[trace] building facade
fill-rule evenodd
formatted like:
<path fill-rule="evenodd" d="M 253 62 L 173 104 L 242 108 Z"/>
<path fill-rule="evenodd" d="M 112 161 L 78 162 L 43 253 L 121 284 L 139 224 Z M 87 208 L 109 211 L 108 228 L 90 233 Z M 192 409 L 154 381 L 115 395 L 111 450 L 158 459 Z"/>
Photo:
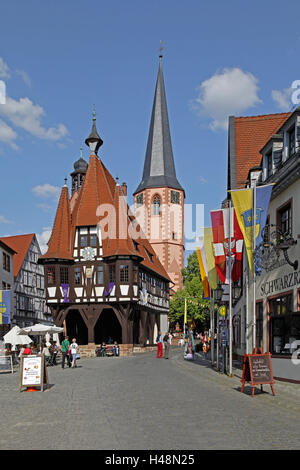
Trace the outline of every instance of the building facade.
<path fill-rule="evenodd" d="M 35 234 L 27 234 L 1 238 L 9 247 L 15 251 L 14 260 L 14 283 L 13 294 L 14 302 L 11 319 L 12 326 L 17 325 L 21 327 L 25 327 L 37 323 L 52 324 L 51 313 L 46 305 L 44 278 L 44 267 L 38 264 L 38 260 L 41 255 L 41 251 Z"/>
<path fill-rule="evenodd" d="M 14 298 L 13 294 L 14 286 L 14 262 L 13 257 L 16 252 L 5 243 L 1 239 L 0 242 L 0 290 L 10 290 L 12 294 L 11 295 L 11 316 L 14 309 Z M 0 339 L 2 339 L 4 334 L 6 334 L 10 327 L 10 325 L 6 325 L 0 324 Z"/>
<path fill-rule="evenodd" d="M 86 141 L 91 153 L 88 164 L 82 159 L 74 165 L 75 170 L 72 174 L 72 194 L 70 198 L 67 184 L 63 186 L 47 251 L 38 261 L 45 266 L 47 304 L 51 309 L 54 321 L 57 326 L 64 326 L 66 335 L 77 338 L 79 344 L 88 345 L 94 350 L 96 344 L 108 341 L 109 337 L 121 344 L 121 352 L 125 353 L 132 348 L 134 344 L 145 345 L 154 343 L 158 328 L 166 331 L 169 306 L 169 277 L 127 204 L 125 186 L 121 187 L 111 175 L 98 156 L 98 151 L 103 142 L 96 129 L 96 119 L 94 114 L 92 131 Z"/>
<path fill-rule="evenodd" d="M 185 193 L 176 176 L 169 124 L 165 89 L 162 68 L 162 55 L 160 61 L 151 118 L 142 179 L 134 194 L 134 205 L 135 215 L 143 230 L 173 283 L 172 291 L 178 290 L 182 285 L 182 270 L 184 266 L 184 203 Z"/>
<path fill-rule="evenodd" d="M 245 186 L 269 184 L 275 183 L 272 192 L 263 247 L 259 254 L 262 264 L 261 274 L 256 276 L 255 291 L 255 310 L 254 306 L 253 283 L 249 270 L 246 253 L 244 253 L 244 265 L 242 283 L 242 295 L 233 309 L 233 333 L 235 351 L 240 357 L 245 353 L 251 353 L 254 345 L 271 354 L 274 377 L 279 379 L 300 382 L 300 369 L 293 359 L 297 357 L 297 352 L 300 348 L 300 272 L 299 268 L 300 258 L 300 221 L 298 216 L 300 204 L 300 112 L 297 108 L 293 113 L 278 115 L 277 122 L 272 131 L 265 132 L 264 143 L 260 142 L 259 157 L 254 152 L 257 159 L 248 165 L 248 175 Z M 257 117 L 261 134 L 269 124 L 268 116 Z M 239 147 L 243 148 L 243 143 L 239 141 Z M 239 118 L 244 120 L 244 127 L 247 118 Z"/>

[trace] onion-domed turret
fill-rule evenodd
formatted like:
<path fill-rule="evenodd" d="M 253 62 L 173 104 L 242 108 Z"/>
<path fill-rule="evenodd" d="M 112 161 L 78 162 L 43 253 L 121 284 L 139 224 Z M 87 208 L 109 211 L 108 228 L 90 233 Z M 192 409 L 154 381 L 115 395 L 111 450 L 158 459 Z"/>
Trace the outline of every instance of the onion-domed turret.
<path fill-rule="evenodd" d="M 74 164 L 74 172 L 72 172 L 70 176 L 72 177 L 72 194 L 77 190 L 79 191 L 81 187 L 88 167 L 88 163 L 82 158 L 82 146 L 80 149 L 80 157 Z"/>

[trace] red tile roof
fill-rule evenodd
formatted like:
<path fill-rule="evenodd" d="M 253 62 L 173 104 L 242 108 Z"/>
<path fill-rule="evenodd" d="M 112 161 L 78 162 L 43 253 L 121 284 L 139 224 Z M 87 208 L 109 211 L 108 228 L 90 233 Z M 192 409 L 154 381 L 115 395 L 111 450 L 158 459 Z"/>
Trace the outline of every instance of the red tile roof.
<path fill-rule="evenodd" d="M 293 113 L 281 113 L 277 114 L 274 114 L 234 118 L 235 136 L 235 160 L 236 182 L 236 188 L 241 188 L 245 186 L 250 168 L 259 165 L 261 161 L 261 157 L 260 150 L 290 116 Z"/>
<path fill-rule="evenodd" d="M 70 206 L 69 195 L 67 186 L 64 186 L 62 189 L 54 222 L 52 232 L 50 238 L 48 242 L 48 252 L 40 257 L 42 259 L 46 259 L 50 258 L 72 260 L 70 237 L 71 235 L 71 219 Z"/>
<path fill-rule="evenodd" d="M 14 269 L 14 277 L 16 278 L 21 268 L 25 258 L 35 234 L 26 234 L 24 235 L 19 235 L 7 237 L 1 237 L 0 240 L 16 252 L 13 259 Z"/>
<path fill-rule="evenodd" d="M 135 248 L 128 229 L 134 217 L 130 212 L 126 200 L 122 199 L 123 194 L 121 189 L 99 158 L 95 155 L 91 155 L 84 181 L 77 197 L 69 200 L 67 188 L 63 188 L 56 215 L 51 237 L 48 243 L 49 249 L 41 258 L 46 259 L 53 258 L 72 259 L 76 228 L 82 226 L 94 226 L 100 224 L 102 236 L 103 257 L 122 255 L 136 256 L 141 258 L 141 264 L 169 280 L 169 277 L 144 234 L 137 240 L 138 246 L 138 252 Z M 115 217 L 115 224 L 109 224 L 113 231 L 109 235 L 105 236 L 109 214 L 110 207 Z M 103 213 L 99 211 L 99 207 L 104 208 Z M 147 252 L 151 255 L 149 259 Z"/>

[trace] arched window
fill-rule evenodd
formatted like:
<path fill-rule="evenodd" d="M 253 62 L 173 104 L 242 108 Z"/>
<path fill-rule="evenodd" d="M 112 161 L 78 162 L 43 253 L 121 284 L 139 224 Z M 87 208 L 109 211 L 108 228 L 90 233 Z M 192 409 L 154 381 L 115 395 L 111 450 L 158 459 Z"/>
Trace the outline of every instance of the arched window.
<path fill-rule="evenodd" d="M 156 195 L 153 200 L 153 215 L 160 215 L 160 207 L 161 203 L 160 198 L 158 195 Z"/>

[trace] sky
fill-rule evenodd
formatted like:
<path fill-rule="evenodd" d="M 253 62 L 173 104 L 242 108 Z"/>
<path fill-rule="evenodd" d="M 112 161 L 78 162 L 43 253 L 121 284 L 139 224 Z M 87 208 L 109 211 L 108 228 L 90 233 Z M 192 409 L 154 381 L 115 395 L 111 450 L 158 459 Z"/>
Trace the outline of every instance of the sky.
<path fill-rule="evenodd" d="M 172 140 L 177 176 L 186 193 L 185 204 L 205 204 L 205 226 L 210 225 L 209 211 L 218 208 L 226 195 L 228 138 L 228 116 L 255 115 L 289 111 L 293 106 L 290 99 L 292 82 L 300 79 L 299 57 L 300 53 L 300 37 L 299 28 L 300 4 L 296 0 L 268 2 L 226 0 L 203 1 L 199 0 L 84 0 L 54 0 L 50 2 L 11 0 L 0 5 L 0 84 L 6 88 L 6 104 L 0 104 L 0 155 L 1 175 L 0 236 L 36 233 L 43 249 L 49 237 L 61 188 L 66 176 L 70 187 L 70 174 L 83 146 L 83 157 L 88 161 L 89 153 L 84 141 L 91 131 L 93 104 L 96 110 L 98 131 L 104 143 L 98 154 L 112 175 L 128 185 L 129 203 L 132 203 L 132 194 L 141 180 L 159 60 L 160 39 L 163 41 L 163 67 Z M 195 219 L 188 231 L 195 230 L 198 223 Z"/>

